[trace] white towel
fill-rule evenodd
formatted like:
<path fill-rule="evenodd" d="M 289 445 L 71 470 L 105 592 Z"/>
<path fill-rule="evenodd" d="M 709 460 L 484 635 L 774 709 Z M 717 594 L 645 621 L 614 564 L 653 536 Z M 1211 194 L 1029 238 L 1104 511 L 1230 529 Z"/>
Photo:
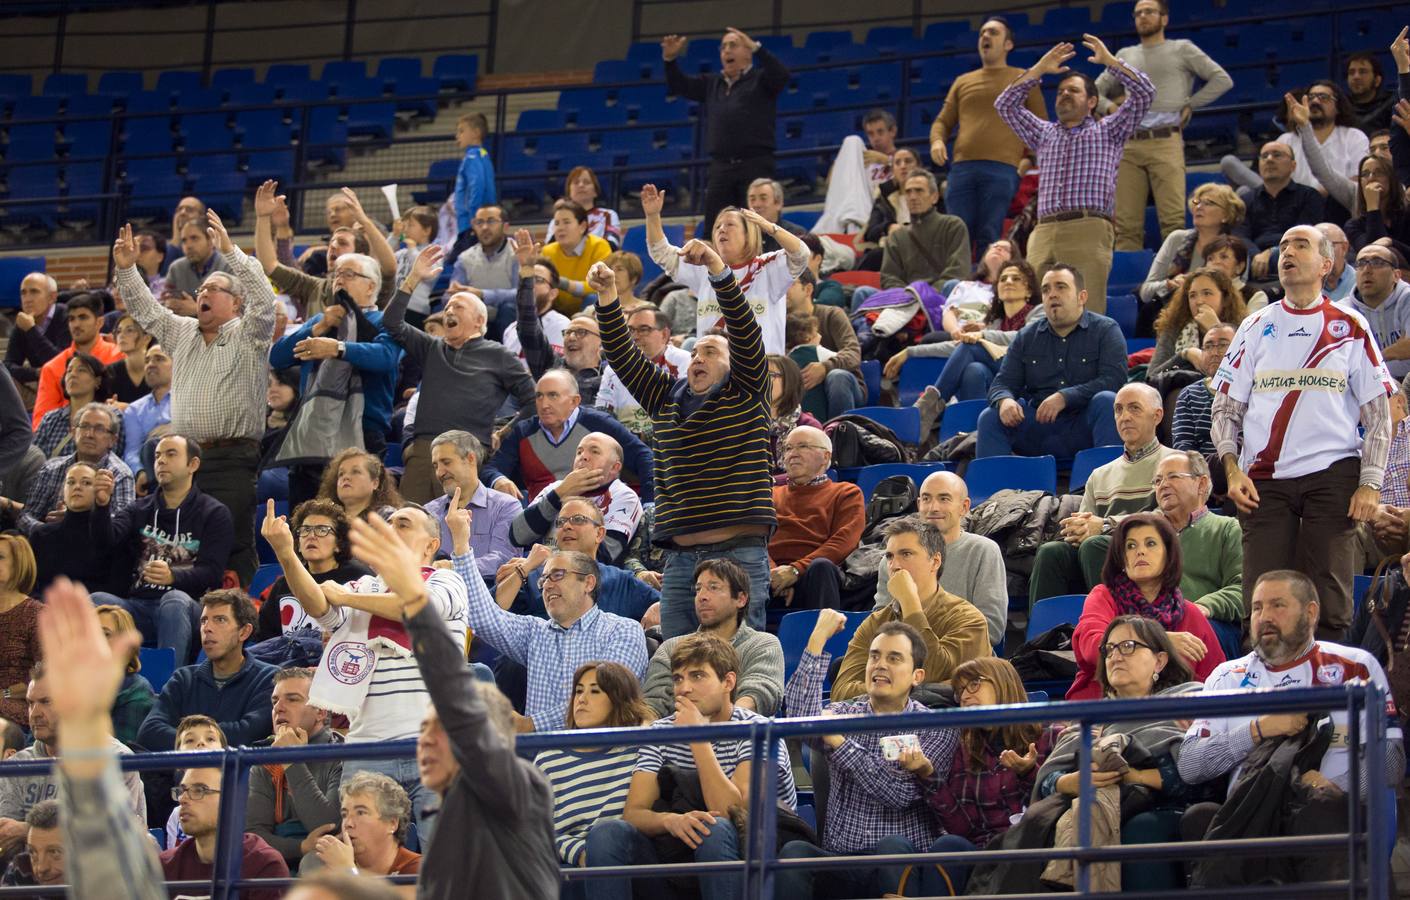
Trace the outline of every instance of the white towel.
<path fill-rule="evenodd" d="M 811 230 L 814 234 L 831 233 L 855 233 L 863 230 L 869 219 L 873 201 L 873 187 L 864 162 L 864 143 L 857 135 L 849 135 L 843 140 L 831 172 L 822 215 Z"/>

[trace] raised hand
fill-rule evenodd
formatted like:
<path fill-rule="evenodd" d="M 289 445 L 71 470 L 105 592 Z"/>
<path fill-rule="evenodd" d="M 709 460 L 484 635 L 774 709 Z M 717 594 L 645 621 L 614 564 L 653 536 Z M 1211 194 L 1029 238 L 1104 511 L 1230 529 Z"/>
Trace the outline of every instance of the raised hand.
<path fill-rule="evenodd" d="M 527 229 L 521 227 L 513 234 L 514 250 L 516 258 L 520 267 L 521 277 L 525 274 L 539 248 L 534 243 L 531 232 Z"/>
<path fill-rule="evenodd" d="M 292 556 L 294 552 L 295 542 L 286 517 L 277 515 L 275 509 L 275 502 L 272 498 L 267 501 L 266 516 L 261 525 L 261 534 L 278 556 Z"/>
<path fill-rule="evenodd" d="M 612 269 L 604 262 L 599 261 L 592 266 L 586 276 L 586 282 L 590 288 L 599 295 L 599 303 L 609 303 L 617 298 L 616 276 Z"/>
<path fill-rule="evenodd" d="M 1089 62 L 1107 67 L 1115 67 L 1120 65 L 1119 60 L 1109 50 L 1103 41 L 1094 34 L 1083 34 L 1083 44 L 1093 54 L 1089 58 Z"/>
<path fill-rule="evenodd" d="M 758 50 L 760 46 L 759 42 L 752 39 L 749 35 L 737 28 L 733 27 L 727 27 L 726 32 L 727 35 L 733 35 L 740 39 L 747 50 L 752 53 Z"/>
<path fill-rule="evenodd" d="M 642 187 L 640 195 L 640 201 L 644 215 L 648 217 L 660 215 L 664 206 L 666 194 L 658 190 L 654 184 L 647 184 Z"/>
<path fill-rule="evenodd" d="M 256 215 L 261 217 L 273 216 L 284 202 L 285 198 L 283 195 L 276 195 L 277 182 L 273 180 L 267 180 L 257 188 L 254 201 L 254 208 Z"/>
<path fill-rule="evenodd" d="M 443 268 L 441 261 L 444 254 L 443 248 L 439 244 L 429 243 L 416 257 L 408 280 L 414 280 L 419 283 L 424 282 L 434 282 L 439 276 Z"/>
<path fill-rule="evenodd" d="M 525 560 L 526 569 L 530 571 L 539 568 L 546 563 L 552 553 L 548 547 L 542 544 L 535 544 L 531 549 Z"/>
<path fill-rule="evenodd" d="M 778 228 L 776 224 L 767 220 L 752 209 L 748 207 L 744 207 L 739 210 L 741 215 L 746 221 L 751 222 L 764 231 L 768 231 Z"/>
<path fill-rule="evenodd" d="M 691 239 L 678 252 L 684 262 L 694 265 L 706 267 L 713 274 L 718 275 L 725 267 L 722 260 L 712 245 L 700 239 Z"/>
<path fill-rule="evenodd" d="M 115 635 L 111 643 L 104 635 L 96 610 L 86 588 L 60 576 L 45 592 L 45 606 L 38 618 L 38 635 L 44 658 L 51 660 L 62 660 L 63 664 L 48 667 L 46 680 L 50 689 L 51 703 L 62 733 L 70 726 L 108 721 L 112 705 L 132 653 L 141 643 L 141 634 L 134 630 Z"/>
<path fill-rule="evenodd" d="M 452 551 L 457 555 L 463 552 L 468 552 L 470 543 L 472 520 L 472 514 L 468 507 L 462 507 L 461 500 L 461 490 L 458 485 L 454 491 L 445 518 L 446 523 L 452 539 Z"/>
<path fill-rule="evenodd" d="M 679 57 L 686 47 L 688 39 L 680 35 L 673 34 L 662 37 L 661 43 L 663 61 L 669 62 Z"/>
<path fill-rule="evenodd" d="M 1402 29 L 1389 48 L 1395 61 L 1398 74 L 1410 74 L 1410 25 Z"/>
<path fill-rule="evenodd" d="M 1286 92 L 1284 98 L 1287 110 L 1288 124 L 1293 130 L 1309 123 L 1310 119 L 1310 110 L 1303 98 L 1291 92 Z"/>
<path fill-rule="evenodd" d="M 108 506 L 114 490 L 115 480 L 112 472 L 106 469 L 98 469 L 95 473 L 94 483 L 95 497 L 95 505 L 100 506 Z"/>
<path fill-rule="evenodd" d="M 133 267 L 137 263 L 138 251 L 130 223 L 126 223 L 120 228 L 112 250 L 115 265 L 120 268 Z"/>
<path fill-rule="evenodd" d="M 361 222 L 371 221 L 370 220 L 354 190 L 345 186 L 340 189 L 340 193 L 348 201 L 352 208 L 354 216 Z"/>
<path fill-rule="evenodd" d="M 1401 99 L 1396 102 L 1392 116 L 1393 122 L 1410 134 L 1410 100 Z"/>
<path fill-rule="evenodd" d="M 1070 69 L 1064 64 L 1075 56 L 1074 45 L 1069 42 L 1058 43 L 1044 54 L 1034 66 L 1032 71 L 1039 76 L 1050 74 L 1059 74 L 1066 73 Z"/>
<path fill-rule="evenodd" d="M 834 609 L 820 609 L 817 621 L 806 646 L 807 651 L 815 655 L 820 654 L 827 642 L 835 635 L 841 632 L 847 626 L 847 617 L 839 611 Z"/>
<path fill-rule="evenodd" d="M 401 540 L 391 524 L 376 515 L 366 520 L 356 519 L 350 523 L 350 540 L 353 556 L 370 567 L 379 575 L 389 591 L 396 595 L 402 604 L 405 615 L 414 615 L 426 602 L 426 588 L 420 572 L 420 561 Z"/>
<path fill-rule="evenodd" d="M 213 244 L 223 253 L 228 253 L 233 249 L 233 244 L 225 227 L 220 217 L 213 208 L 207 208 L 207 229 L 208 235 Z"/>

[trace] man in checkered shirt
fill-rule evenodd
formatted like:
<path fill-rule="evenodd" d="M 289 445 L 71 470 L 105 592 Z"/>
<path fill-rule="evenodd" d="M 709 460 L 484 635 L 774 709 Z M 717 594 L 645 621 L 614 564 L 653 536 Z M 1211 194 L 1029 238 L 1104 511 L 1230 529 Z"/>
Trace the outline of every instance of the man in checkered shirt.
<path fill-rule="evenodd" d="M 199 287 L 196 318 L 175 315 L 153 298 L 144 276 L 136 269 L 137 249 L 130 224 L 122 228 L 113 248 L 117 286 L 130 312 L 142 328 L 169 352 L 173 361 L 171 421 L 172 429 L 200 441 L 203 451 L 197 487 L 228 506 L 236 532 L 230 563 L 243 584 L 248 584 L 256 568 L 253 522 L 256 472 L 264 426 L 267 361 L 273 338 L 276 300 L 261 266 L 234 245 L 215 210 L 207 210 L 208 229 L 230 272 L 212 272 Z"/>

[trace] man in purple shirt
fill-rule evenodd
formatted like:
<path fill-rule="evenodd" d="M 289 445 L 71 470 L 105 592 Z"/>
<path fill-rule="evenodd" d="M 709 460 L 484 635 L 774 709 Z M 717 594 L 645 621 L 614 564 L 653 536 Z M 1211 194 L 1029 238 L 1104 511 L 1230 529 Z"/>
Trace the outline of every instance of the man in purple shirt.
<path fill-rule="evenodd" d="M 440 434 L 432 441 L 431 458 L 435 477 L 446 493 L 426 504 L 426 510 L 441 526 L 441 548 L 448 551 L 452 544 L 446 517 L 453 496 L 458 488 L 462 507 L 471 510 L 471 542 L 479 574 L 492 581 L 499 566 L 523 554 L 511 541 L 511 525 L 522 509 L 520 502 L 506 494 L 486 488 L 480 480 L 480 469 L 484 461 L 484 448 L 475 436 L 464 430 L 450 430 Z"/>
<path fill-rule="evenodd" d="M 1105 314 L 1107 278 L 1113 259 L 1114 239 L 1113 215 L 1117 174 L 1125 145 L 1154 101 L 1155 87 L 1148 77 L 1115 57 L 1098 37 L 1085 33 L 1083 43 L 1093 53 L 1089 61 L 1103 66 L 1125 88 L 1126 99 L 1115 113 L 1097 122 L 1092 116 L 1099 99 L 1094 80 L 1086 74 L 1069 71 L 1065 63 L 1076 55 L 1072 43 L 1058 43 L 994 101 L 997 113 L 1028 146 L 1036 150 L 1040 174 L 1036 226 L 1028 241 L 1027 257 L 1041 277 L 1054 262 L 1067 262 L 1083 274 L 1089 293 L 1088 310 Z M 1061 74 L 1055 106 L 1058 121 L 1052 124 L 1039 118 L 1025 107 L 1030 89 L 1046 74 Z"/>

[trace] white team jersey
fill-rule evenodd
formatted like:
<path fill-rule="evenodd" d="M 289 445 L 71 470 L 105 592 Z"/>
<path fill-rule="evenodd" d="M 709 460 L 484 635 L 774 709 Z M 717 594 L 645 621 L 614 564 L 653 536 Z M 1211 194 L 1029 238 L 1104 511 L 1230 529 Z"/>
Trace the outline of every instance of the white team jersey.
<path fill-rule="evenodd" d="M 561 356 L 563 352 L 563 332 L 568 327 L 569 319 L 563 314 L 555 310 L 551 310 L 540 317 L 541 330 L 554 353 Z M 505 348 L 522 360 L 525 358 L 517 330 L 517 322 L 508 325 L 505 329 L 502 342 Z"/>
<path fill-rule="evenodd" d="M 1246 404 L 1239 466 L 1254 479 L 1288 479 L 1322 471 L 1339 460 L 1360 454 L 1359 407 L 1379 394 L 1389 396 L 1394 386 L 1375 340 L 1361 315 L 1336 305 L 1325 297 L 1306 309 L 1296 309 L 1283 300 L 1246 317 L 1211 383 L 1211 389 Z"/>
<path fill-rule="evenodd" d="M 626 535 L 628 542 L 634 536 L 642 517 L 642 506 L 639 496 L 634 490 L 619 479 L 615 479 L 608 487 L 606 491 L 585 497 L 597 506 L 603 517 L 604 527 L 608 530 Z M 555 490 L 562 481 L 558 480 L 548 484 L 533 500 L 534 504 L 550 491 Z"/>
<path fill-rule="evenodd" d="M 1284 666 L 1270 667 L 1255 653 L 1222 663 L 1205 681 L 1205 691 L 1252 691 L 1294 688 L 1339 686 L 1357 679 L 1369 681 L 1377 685 L 1385 692 L 1388 718 L 1387 741 L 1402 741 L 1402 732 L 1386 676 L 1374 656 L 1361 649 L 1323 641 L 1315 641 L 1307 654 Z M 1344 711 L 1331 711 L 1330 717 L 1338 736 L 1326 752 L 1319 770 L 1323 776 L 1348 791 L 1349 757 L 1345 740 L 1349 718 Z M 1187 732 L 1186 740 L 1248 729 L 1257 715 L 1242 717 L 1194 720 Z M 1230 789 L 1238 780 L 1242 765 L 1231 774 Z M 1252 698 L 1249 706 L 1258 708 L 1257 698 Z"/>
<path fill-rule="evenodd" d="M 797 271 L 792 270 L 786 253 L 781 250 L 764 254 L 741 266 L 732 268 L 735 279 L 760 324 L 766 354 L 785 354 L 786 292 L 806 264 L 806 256 Z M 709 279 L 707 267 L 680 262 L 673 278 L 688 288 L 698 299 L 697 316 L 697 336 L 707 335 L 722 319 L 720 307 Z"/>
<path fill-rule="evenodd" d="M 612 413 L 621 419 L 632 410 L 641 407 L 609 365 L 604 366 L 595 405 L 599 409 Z M 663 353 L 664 365 L 658 363 L 658 367 L 668 372 L 673 379 L 683 377 L 691 358 L 690 352 L 678 347 L 668 344 Z"/>

